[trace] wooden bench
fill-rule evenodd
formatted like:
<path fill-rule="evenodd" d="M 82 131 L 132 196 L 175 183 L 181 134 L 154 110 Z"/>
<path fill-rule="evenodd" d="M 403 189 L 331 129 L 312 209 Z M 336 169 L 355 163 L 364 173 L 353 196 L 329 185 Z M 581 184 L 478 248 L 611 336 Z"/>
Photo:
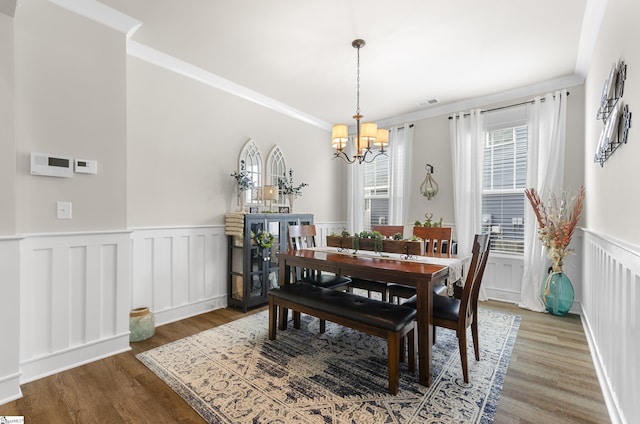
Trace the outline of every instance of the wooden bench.
<path fill-rule="evenodd" d="M 397 394 L 399 387 L 399 369 L 400 360 L 404 355 L 400 353 L 404 346 L 404 338 L 407 337 L 409 346 L 408 367 L 411 372 L 415 371 L 416 360 L 414 321 L 417 313 L 414 309 L 388 303 L 345 292 L 323 288 L 305 283 L 296 283 L 282 286 L 269 291 L 269 340 L 276 340 L 277 317 L 278 309 L 291 309 L 294 313 L 294 327 L 300 328 L 299 314 L 304 313 L 321 319 L 326 320 L 386 339 L 388 350 L 388 367 L 389 381 L 388 390 L 390 394 Z M 282 329 L 286 329 L 286 320 L 281 320 Z M 319 331 L 324 332 L 323 325 Z"/>

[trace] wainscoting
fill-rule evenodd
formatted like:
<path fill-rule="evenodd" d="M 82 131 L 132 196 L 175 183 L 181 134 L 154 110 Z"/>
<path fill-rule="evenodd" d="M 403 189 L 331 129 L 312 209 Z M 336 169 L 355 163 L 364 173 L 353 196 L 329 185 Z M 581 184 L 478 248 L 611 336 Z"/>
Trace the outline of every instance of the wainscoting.
<path fill-rule="evenodd" d="M 18 385 L 105 357 L 129 350 L 129 312 L 133 307 L 148 306 L 155 314 L 158 325 L 226 306 L 226 239 L 223 226 L 199 228 L 144 229 L 108 232 L 36 235 L 0 239 L 1 267 L 3 282 L 0 292 L 7 304 L 0 312 L 3 323 L 13 322 L 15 326 L 2 326 L 3 348 L 0 369 L 0 404 L 22 396 Z"/>
<path fill-rule="evenodd" d="M 224 227 L 153 229 L 135 229 L 131 236 L 132 250 L 131 307 L 149 307 L 155 314 L 156 324 L 161 325 L 212 310 L 227 306 L 227 238 L 224 234 Z"/>
<path fill-rule="evenodd" d="M 522 258 L 518 256 L 502 254 L 498 254 L 491 252 L 488 258 L 482 285 L 488 298 L 513 303 L 519 303 L 520 299 L 520 292 L 524 266 Z"/>
<path fill-rule="evenodd" d="M 586 231 L 584 237 L 582 303 L 583 322 L 610 415 L 613 423 L 633 423 L 640 414 L 640 404 L 637 399 L 640 391 L 640 247 L 621 243 L 596 233 Z"/>
<path fill-rule="evenodd" d="M 130 309 L 129 274 L 129 232 L 108 232 L 104 233 L 32 236 L 25 237 L 20 246 L 20 290 L 19 333 L 21 384 L 66 369 L 129 349 L 129 332 L 128 313 Z"/>

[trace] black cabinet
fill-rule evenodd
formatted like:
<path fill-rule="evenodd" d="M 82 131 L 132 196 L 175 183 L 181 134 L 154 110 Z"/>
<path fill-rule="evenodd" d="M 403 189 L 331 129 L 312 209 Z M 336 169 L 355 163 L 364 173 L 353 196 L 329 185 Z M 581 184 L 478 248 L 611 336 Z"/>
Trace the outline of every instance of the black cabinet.
<path fill-rule="evenodd" d="M 313 224 L 313 214 L 281 214 L 268 213 L 264 214 L 245 214 L 242 235 L 228 235 L 228 305 L 240 308 L 245 312 L 250 308 L 267 303 L 267 293 L 270 288 L 278 286 L 278 261 L 276 253 L 287 249 L 288 225 L 294 225 Z M 262 249 L 254 240 L 254 236 L 265 230 L 274 235 L 274 242 L 272 248 Z"/>

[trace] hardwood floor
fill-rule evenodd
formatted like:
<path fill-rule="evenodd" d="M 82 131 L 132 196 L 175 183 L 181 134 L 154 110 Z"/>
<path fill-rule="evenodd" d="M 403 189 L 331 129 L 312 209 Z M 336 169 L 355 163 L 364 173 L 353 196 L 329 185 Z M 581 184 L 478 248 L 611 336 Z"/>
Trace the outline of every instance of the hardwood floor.
<path fill-rule="evenodd" d="M 110 357 L 23 385 L 23 398 L 0 406 L 0 416 L 23 416 L 28 424 L 74 423 L 203 423 L 202 418 L 165 384 L 134 357 L 138 353 L 245 316 L 241 311 L 226 308 L 156 328 L 154 338 L 132 344 L 132 351 Z M 493 301 L 481 303 L 483 307 L 512 312 L 523 316 L 495 418 L 495 423 L 605 423 L 610 422 L 583 331 L 579 316 L 556 317 L 520 309 L 513 305 Z"/>

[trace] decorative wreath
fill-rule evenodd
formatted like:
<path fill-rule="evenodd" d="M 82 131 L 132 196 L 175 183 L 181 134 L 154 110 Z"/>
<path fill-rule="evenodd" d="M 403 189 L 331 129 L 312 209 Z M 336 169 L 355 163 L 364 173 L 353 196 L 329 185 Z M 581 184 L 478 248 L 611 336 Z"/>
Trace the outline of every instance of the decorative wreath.
<path fill-rule="evenodd" d="M 255 242 L 262 248 L 269 248 L 273 246 L 274 242 L 274 235 L 266 231 L 262 231 L 255 236 Z"/>

